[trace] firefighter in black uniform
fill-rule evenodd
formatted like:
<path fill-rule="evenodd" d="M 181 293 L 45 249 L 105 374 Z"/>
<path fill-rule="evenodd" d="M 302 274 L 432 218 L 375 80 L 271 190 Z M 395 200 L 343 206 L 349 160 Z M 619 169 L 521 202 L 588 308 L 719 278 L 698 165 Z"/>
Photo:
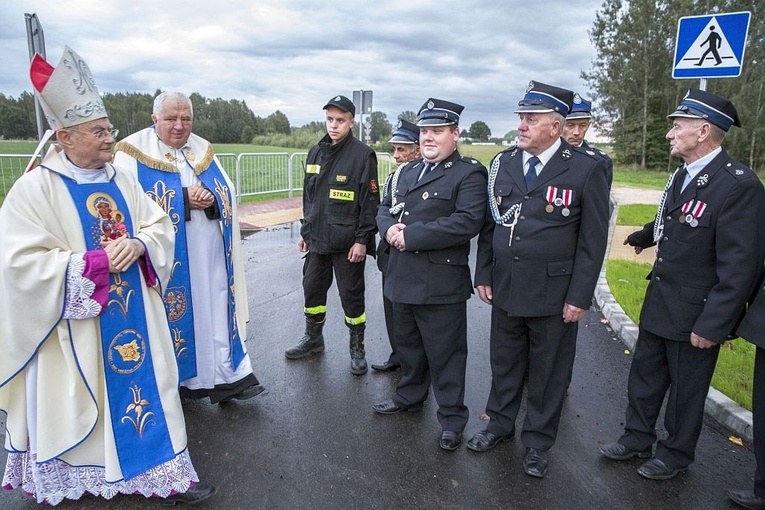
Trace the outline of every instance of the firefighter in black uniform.
<path fill-rule="evenodd" d="M 643 477 L 655 480 L 667 480 L 686 470 L 693 461 L 703 419 L 705 402 L 721 345 L 732 336 L 745 309 L 746 301 L 756 290 L 765 254 L 765 190 L 754 172 L 729 156 L 721 144 L 729 128 L 741 125 L 736 110 L 729 100 L 703 90 L 689 89 L 688 94 L 669 117 L 673 124 L 666 137 L 670 142 L 672 156 L 682 159 L 684 164 L 669 178 L 655 220 L 625 240 L 638 251 L 656 245 L 657 253 L 640 313 L 640 328 L 628 380 L 628 401 L 624 431 L 618 442 L 601 445 L 600 451 L 608 459 L 623 461 L 635 457 L 650 459 L 636 470 Z M 655 427 L 666 394 L 667 403 L 664 418 L 667 437 L 658 440 Z"/>
<path fill-rule="evenodd" d="M 439 445 L 443 450 L 456 450 L 462 443 L 462 433 L 468 419 L 468 410 L 464 403 L 467 350 L 467 319 L 466 302 L 473 292 L 468 261 L 471 239 L 480 231 L 485 215 L 486 168 L 477 161 L 461 157 L 458 151 L 460 105 L 437 99 L 428 99 L 418 114 L 422 160 L 416 160 L 401 169 L 396 187 L 384 199 L 376 216 L 381 236 L 390 247 L 390 257 L 385 279 L 384 295 L 393 302 L 395 343 L 399 356 L 402 373 L 393 398 L 372 406 L 378 414 L 392 414 L 407 410 L 419 410 L 427 397 L 432 380 L 433 393 L 439 407 L 437 417 L 442 429 Z"/>
<path fill-rule="evenodd" d="M 355 375 L 367 373 L 367 363 L 365 358 L 364 335 L 366 325 L 364 272 L 366 255 L 374 256 L 376 227 L 375 216 L 379 202 L 379 194 L 376 156 L 373 150 L 353 137 L 355 107 L 347 97 L 338 94 L 325 105 L 327 135 L 308 152 L 303 190 L 303 216 L 299 246 L 300 251 L 306 253 L 303 270 L 304 310 L 306 321 L 305 334 L 297 345 L 284 352 L 287 359 L 299 359 L 324 350 L 323 326 L 325 321 L 327 293 L 332 283 L 334 271 L 347 326 L 350 331 L 351 372 Z"/>
<path fill-rule="evenodd" d="M 606 173 L 609 191 L 611 187 L 613 179 L 613 163 L 609 155 L 597 148 L 590 146 L 585 138 L 587 132 L 591 124 L 591 102 L 582 98 L 579 94 L 575 94 L 571 112 L 567 115 L 562 137 L 569 143 L 575 147 L 581 147 L 586 150 L 589 155 L 599 155 L 605 160 L 606 166 Z"/>
<path fill-rule="evenodd" d="M 571 145 L 561 138 L 564 121 L 574 99 L 571 91 L 532 81 L 516 111 L 519 115 L 519 150 L 508 150 L 495 157 L 489 171 L 489 208 L 491 213 L 479 238 L 475 279 L 480 298 L 492 307 L 490 350 L 492 384 L 485 410 L 490 419 L 485 430 L 474 435 L 466 446 L 473 451 L 484 452 L 515 436 L 515 424 L 524 388 L 524 377 L 528 368 L 526 416 L 520 436 L 527 451 L 523 463 L 525 474 L 536 477 L 545 477 L 548 467 L 548 451 L 555 442 L 566 390 L 570 382 L 575 357 L 578 323 L 590 306 L 606 248 L 608 225 L 608 190 L 603 159 Z"/>

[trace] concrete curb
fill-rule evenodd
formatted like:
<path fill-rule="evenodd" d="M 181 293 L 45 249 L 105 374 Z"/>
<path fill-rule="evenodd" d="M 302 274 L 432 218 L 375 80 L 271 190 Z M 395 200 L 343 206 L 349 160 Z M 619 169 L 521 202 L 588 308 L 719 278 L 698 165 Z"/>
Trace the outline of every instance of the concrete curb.
<path fill-rule="evenodd" d="M 710 387 L 705 406 L 705 413 L 733 434 L 751 443 L 753 439 L 752 422 L 752 413 L 743 408 L 714 388 Z M 638 327 L 628 316 L 613 296 L 607 283 L 605 261 L 595 290 L 595 299 L 601 310 L 603 315 L 609 322 L 612 329 L 619 339 L 632 351 L 634 349 L 638 334 Z M 618 204 L 614 204 L 614 212 L 611 217 L 609 225 L 609 233 L 605 259 L 607 261 L 611 248 L 618 210 Z"/>

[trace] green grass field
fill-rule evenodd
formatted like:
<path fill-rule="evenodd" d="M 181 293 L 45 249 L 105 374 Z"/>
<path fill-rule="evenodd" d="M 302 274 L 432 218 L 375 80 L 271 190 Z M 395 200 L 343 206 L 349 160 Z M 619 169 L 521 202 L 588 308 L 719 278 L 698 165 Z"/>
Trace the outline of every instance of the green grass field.
<path fill-rule="evenodd" d="M 617 225 L 632 226 L 642 226 L 654 220 L 657 210 L 657 205 L 637 204 L 626 204 L 628 205 L 619 206 L 619 212 L 617 218 Z"/>

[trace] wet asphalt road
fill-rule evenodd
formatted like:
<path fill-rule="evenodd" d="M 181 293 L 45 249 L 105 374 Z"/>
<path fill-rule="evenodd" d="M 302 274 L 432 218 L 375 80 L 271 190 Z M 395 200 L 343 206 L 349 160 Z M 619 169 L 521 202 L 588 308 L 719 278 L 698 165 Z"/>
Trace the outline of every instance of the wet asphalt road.
<path fill-rule="evenodd" d="M 480 455 L 463 448 L 453 452 L 442 451 L 437 444 L 440 433 L 432 397 L 421 412 L 384 416 L 374 414 L 371 405 L 392 395 L 398 375 L 370 373 L 357 377 L 349 373 L 348 337 L 335 287 L 330 291 L 328 319 L 324 330 L 327 348 L 324 355 L 301 361 L 287 361 L 282 352 L 298 340 L 303 331 L 301 269 L 295 226 L 285 226 L 255 234 L 244 240 L 251 320 L 248 326 L 248 348 L 257 375 L 268 391 L 250 401 L 219 405 L 196 401 L 185 405 L 190 454 L 201 479 L 216 485 L 218 493 L 198 508 L 235 509 L 377 509 L 400 508 L 445 509 L 539 508 L 548 509 L 631 508 L 734 509 L 724 494 L 727 488 L 751 488 L 755 460 L 749 450 L 730 443 L 727 433 L 705 424 L 697 451 L 697 459 L 688 471 L 667 482 L 646 481 L 635 472 L 641 461 L 613 462 L 600 457 L 597 444 L 615 440 L 622 431 L 630 357 L 593 308 L 580 324 L 577 358 L 556 444 L 550 452 L 550 468 L 546 479 L 526 477 L 521 466 L 524 450 L 519 438 Z M 485 428 L 481 417 L 490 385 L 488 350 L 490 308 L 475 297 L 469 301 L 469 354 L 466 399 L 471 415 L 465 438 Z M 370 363 L 386 359 L 389 349 L 384 330 L 379 274 L 372 258 L 367 261 L 367 358 Z M 61 503 L 58 508 L 109 509 L 159 508 L 159 502 L 136 496 L 118 496 L 109 502 L 91 497 Z M 19 490 L 0 492 L 0 508 L 34 509 L 38 505 Z M 522 405 L 517 427 L 525 415 Z"/>

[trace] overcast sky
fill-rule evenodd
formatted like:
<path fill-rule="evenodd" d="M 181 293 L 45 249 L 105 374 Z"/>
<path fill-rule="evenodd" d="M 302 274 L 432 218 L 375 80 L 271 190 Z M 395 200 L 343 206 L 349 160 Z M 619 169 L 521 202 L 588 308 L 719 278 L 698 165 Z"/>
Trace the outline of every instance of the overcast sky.
<path fill-rule="evenodd" d="M 496 137 L 518 126 L 515 108 L 530 79 L 569 88 L 588 98 L 591 94 L 579 76 L 582 70 L 589 70 L 595 53 L 588 35 L 602 0 L 547 0 L 522 2 L 505 0 L 392 0 L 384 1 L 232 0 L 100 0 L 34 1 L 14 0 L 0 3 L 0 47 L 3 51 L 0 93 L 15 97 L 30 87 L 24 13 L 37 13 L 44 30 L 48 61 L 55 67 L 66 44 L 86 59 L 101 92 L 153 92 L 158 89 L 197 92 L 207 97 L 244 100 L 256 115 L 264 117 L 280 109 L 295 127 L 323 118 L 322 106 L 338 92 L 352 98 L 353 90 L 373 90 L 373 110 L 384 112 L 392 124 L 401 111 L 418 109 L 431 96 L 465 105 L 460 125 L 465 128 L 478 119 L 487 123 Z"/>

